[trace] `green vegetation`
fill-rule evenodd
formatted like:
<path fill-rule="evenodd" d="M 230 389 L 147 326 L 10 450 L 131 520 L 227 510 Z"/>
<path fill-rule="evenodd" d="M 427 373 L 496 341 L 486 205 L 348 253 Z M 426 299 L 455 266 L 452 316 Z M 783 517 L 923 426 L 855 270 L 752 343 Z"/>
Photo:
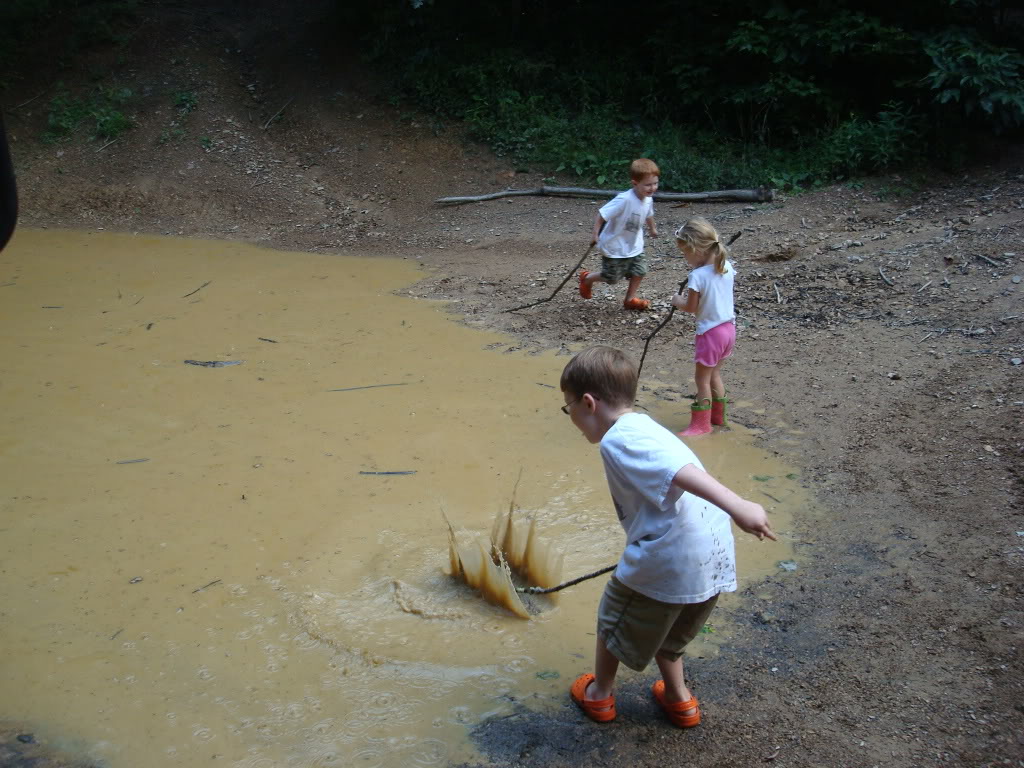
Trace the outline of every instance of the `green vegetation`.
<path fill-rule="evenodd" d="M 58 84 L 58 93 L 51 101 L 46 130 L 42 137 L 44 142 L 50 143 L 69 139 L 81 126 L 87 126 L 92 139 L 112 140 L 117 138 L 132 126 L 132 122 L 120 109 L 131 99 L 132 93 L 128 88 L 99 87 L 84 98 L 73 97 Z"/>
<path fill-rule="evenodd" d="M 1024 121 L 1020 23 L 995 0 L 910 0 L 904 3 L 827 0 L 810 8 L 797 2 L 740 0 L 723 12 L 714 4 L 658 0 L 644 7 L 644 20 L 624 29 L 622 4 L 599 0 L 565 3 L 523 2 L 516 0 L 422 0 L 386 4 L 357 0 L 338 5 L 339 24 L 366 31 L 361 47 L 374 67 L 389 79 L 395 103 L 466 123 L 472 135 L 517 163 L 549 173 L 560 171 L 612 186 L 624 185 L 626 161 L 648 155 L 660 164 L 664 189 L 703 189 L 766 184 L 791 189 L 924 162 L 952 164 L 962 159 L 969 136 L 1018 136 Z"/>

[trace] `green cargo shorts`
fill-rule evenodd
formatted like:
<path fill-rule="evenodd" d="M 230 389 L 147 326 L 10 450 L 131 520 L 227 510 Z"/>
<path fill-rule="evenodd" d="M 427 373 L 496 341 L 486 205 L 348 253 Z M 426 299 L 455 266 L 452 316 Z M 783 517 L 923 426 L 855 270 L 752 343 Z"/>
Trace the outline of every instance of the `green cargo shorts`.
<path fill-rule="evenodd" d="M 602 263 L 601 276 L 608 283 L 612 284 L 616 283 L 624 277 L 629 278 L 646 276 L 648 270 L 644 252 L 636 256 L 628 258 L 612 258 L 602 255 Z"/>
<path fill-rule="evenodd" d="M 609 652 L 631 669 L 642 672 L 658 653 L 672 662 L 682 656 L 683 650 L 697 635 L 705 624 L 717 602 L 718 594 L 698 604 L 674 604 L 660 602 L 630 589 L 613 576 L 607 584 L 598 611 L 597 631 Z"/>

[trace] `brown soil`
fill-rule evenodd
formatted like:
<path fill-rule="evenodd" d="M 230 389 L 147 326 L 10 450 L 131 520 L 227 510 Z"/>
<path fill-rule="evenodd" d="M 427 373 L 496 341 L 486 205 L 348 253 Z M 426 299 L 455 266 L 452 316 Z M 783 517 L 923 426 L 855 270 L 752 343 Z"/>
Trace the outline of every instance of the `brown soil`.
<path fill-rule="evenodd" d="M 653 269 L 641 289 L 656 311 L 640 315 L 621 310 L 621 285 L 584 302 L 571 281 L 551 301 L 518 313 L 507 309 L 549 295 L 585 251 L 597 201 L 524 197 L 447 208 L 433 203 L 440 196 L 541 186 L 541 174 L 516 172 L 506 161 L 462 140 L 457 127 L 390 108 L 380 92 L 341 56 L 307 3 L 288 24 L 264 27 L 250 21 L 268 10 L 148 5 L 147 16 L 125 48 L 97 53 L 60 77 L 71 86 L 87 84 L 89 71 L 110 72 L 108 81 L 133 88 L 135 128 L 108 147 L 79 135 L 59 146 L 39 143 L 55 73 L 42 65 L 5 96 L 9 105 L 34 100 L 6 113 L 21 195 L 21 227 L 92 228 L 245 240 L 284 249 L 394 256 L 422 261 L 425 276 L 411 294 L 452 300 L 451 309 L 471 324 L 507 331 L 529 351 L 605 342 L 639 353 L 686 271 L 668 234 L 691 214 L 704 214 L 737 241 L 739 341 L 726 378 L 734 399 L 758 403 L 764 414 L 737 408 L 734 417 L 763 431 L 764 445 L 802 467 L 819 503 L 797 515 L 798 570 L 748 589 L 737 638 L 717 659 L 688 665 L 706 713 L 702 727 L 683 734 L 651 716 L 644 683 L 627 684 L 619 691 L 619 720 L 598 728 L 568 706 L 554 717 L 530 711 L 482 725 L 474 736 L 493 766 L 787 765 L 814 766 L 1024 765 L 1024 586 L 1024 519 L 1022 515 L 1024 292 L 1024 166 L 1019 150 L 955 176 L 908 180 L 893 176 L 778 198 L 772 204 L 657 205 L 660 237 L 647 246 Z M 656 391 L 673 400 L 688 395 L 690 322 L 678 317 L 652 341 L 644 370 L 680 385 Z M 170 104 L 173 91 L 194 91 L 197 109 L 184 116 Z"/>

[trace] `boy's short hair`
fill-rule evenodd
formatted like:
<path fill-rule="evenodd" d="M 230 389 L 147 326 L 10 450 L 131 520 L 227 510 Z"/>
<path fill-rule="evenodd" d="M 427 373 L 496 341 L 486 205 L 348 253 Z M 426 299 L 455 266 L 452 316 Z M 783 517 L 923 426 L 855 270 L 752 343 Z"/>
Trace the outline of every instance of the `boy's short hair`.
<path fill-rule="evenodd" d="M 638 181 L 648 175 L 660 176 L 660 170 L 654 161 L 644 158 L 633 160 L 630 166 L 630 176 L 632 180 Z"/>
<path fill-rule="evenodd" d="M 637 366 L 630 357 L 620 350 L 609 346 L 594 346 L 575 355 L 564 368 L 560 381 L 560 389 L 579 398 L 588 393 L 612 406 L 631 406 L 635 402 L 638 379 Z"/>

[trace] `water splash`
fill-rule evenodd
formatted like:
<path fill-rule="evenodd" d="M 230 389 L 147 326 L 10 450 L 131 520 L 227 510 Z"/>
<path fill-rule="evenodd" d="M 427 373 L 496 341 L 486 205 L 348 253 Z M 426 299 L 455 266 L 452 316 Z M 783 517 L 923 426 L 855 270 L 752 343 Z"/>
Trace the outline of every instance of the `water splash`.
<path fill-rule="evenodd" d="M 516 589 L 516 583 L 545 588 L 556 586 L 560 580 L 564 556 L 539 539 L 535 518 L 531 518 L 527 527 L 522 521 L 514 520 L 515 509 L 511 504 L 507 514 L 497 514 L 491 533 L 488 547 L 476 538 L 465 544 L 459 544 L 454 528 L 444 514 L 449 536 L 449 575 L 463 581 L 476 590 L 489 602 L 507 609 L 521 618 L 528 619 L 539 610 L 537 601 L 531 600 L 528 606 Z"/>

